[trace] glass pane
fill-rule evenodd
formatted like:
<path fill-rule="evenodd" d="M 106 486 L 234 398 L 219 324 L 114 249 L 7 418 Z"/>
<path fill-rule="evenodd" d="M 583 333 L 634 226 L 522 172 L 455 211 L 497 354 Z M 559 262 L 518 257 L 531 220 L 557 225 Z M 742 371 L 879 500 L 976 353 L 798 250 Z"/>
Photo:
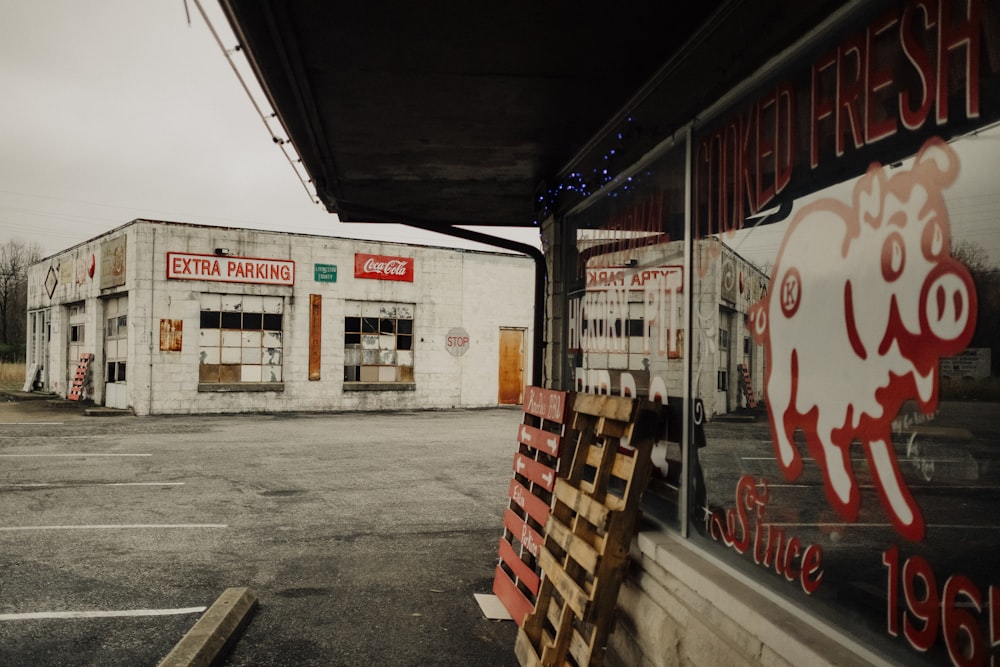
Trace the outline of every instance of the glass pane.
<path fill-rule="evenodd" d="M 223 312 L 221 315 L 221 328 L 226 329 L 242 329 L 242 313 L 238 312 Z"/>
<path fill-rule="evenodd" d="M 245 312 L 243 315 L 243 328 L 247 330 L 258 330 L 262 328 L 262 319 L 263 317 L 261 313 L 249 312 Z"/>
<path fill-rule="evenodd" d="M 203 329 L 216 329 L 220 328 L 221 314 L 216 311 L 201 311 L 200 316 L 200 327 Z"/>
<path fill-rule="evenodd" d="M 263 316 L 261 326 L 264 330 L 275 331 L 281 331 L 282 327 L 282 314 L 273 314 L 265 313 Z"/>
<path fill-rule="evenodd" d="M 585 209 L 567 219 L 577 240 L 566 262 L 563 278 L 567 287 L 564 350 L 553 358 L 565 361 L 559 372 L 563 388 L 584 392 L 646 397 L 680 406 L 685 390 L 684 329 L 686 325 L 685 292 L 689 286 L 685 264 L 685 149 L 678 146 L 605 196 L 595 197 Z M 680 503 L 683 476 L 681 431 L 677 427 L 653 450 L 654 476 L 645 495 L 644 513 L 661 522 L 675 526 L 681 523 Z"/>

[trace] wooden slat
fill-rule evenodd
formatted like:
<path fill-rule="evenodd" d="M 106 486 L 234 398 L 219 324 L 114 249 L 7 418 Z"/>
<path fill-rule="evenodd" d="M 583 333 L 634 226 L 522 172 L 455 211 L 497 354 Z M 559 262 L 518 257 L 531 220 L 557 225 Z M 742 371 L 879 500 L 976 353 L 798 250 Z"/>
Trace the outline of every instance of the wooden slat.
<path fill-rule="evenodd" d="M 557 434 L 532 426 L 523 423 L 519 428 L 518 435 L 518 442 L 528 447 L 554 456 L 558 455 L 561 448 L 561 437 Z"/>
<path fill-rule="evenodd" d="M 557 499 L 575 512 L 579 513 L 591 524 L 599 530 L 605 530 L 611 512 L 607 507 L 582 493 L 564 480 L 559 479 L 554 490 Z"/>
<path fill-rule="evenodd" d="M 509 489 L 509 496 L 517 505 L 523 509 L 534 519 L 541 525 L 545 525 L 550 509 L 548 504 L 533 494 L 516 480 L 512 480 Z"/>
<path fill-rule="evenodd" d="M 492 590 L 497 596 L 515 622 L 519 626 L 523 625 L 525 616 L 530 613 L 533 608 L 533 603 L 521 591 L 502 568 L 497 566 Z"/>
<path fill-rule="evenodd" d="M 517 637 L 515 643 L 515 654 L 521 667 L 543 667 L 541 660 L 532 643 L 522 628 Z"/>
<path fill-rule="evenodd" d="M 519 453 L 514 455 L 513 466 L 514 473 L 527 477 L 531 481 L 549 491 L 553 490 L 557 474 L 555 470 L 539 462 L 525 456 Z"/>
<path fill-rule="evenodd" d="M 578 617 L 585 618 L 588 612 L 590 599 L 587 594 L 570 576 L 561 566 L 560 562 L 544 547 L 540 550 L 539 561 L 542 570 L 546 578 L 551 581 L 555 588 Z"/>
<path fill-rule="evenodd" d="M 574 628 L 571 633 L 568 650 L 569 654 L 575 659 L 578 664 L 591 666 L 594 664 L 591 660 L 593 653 L 593 648 L 590 644 L 587 638 L 583 636 Z"/>
<path fill-rule="evenodd" d="M 604 395 L 579 393 L 574 397 L 573 410 L 578 413 L 596 416 L 601 416 L 621 422 L 628 422 L 631 417 L 634 403 L 633 399 Z"/>
<path fill-rule="evenodd" d="M 547 542 L 553 541 L 575 561 L 586 570 L 590 572 L 595 571 L 599 555 L 594 548 L 573 532 L 553 515 L 550 516 L 546 526 Z"/>
<path fill-rule="evenodd" d="M 523 402 L 523 412 L 547 420 L 561 423 L 564 419 L 567 405 L 567 396 L 566 392 L 551 390 L 529 385 L 525 390 Z"/>
<path fill-rule="evenodd" d="M 537 558 L 538 552 L 544 540 L 540 534 L 533 528 L 529 525 L 527 521 L 508 508 L 504 514 L 504 525 L 511 534 L 522 546 L 527 551 Z"/>
<path fill-rule="evenodd" d="M 525 585 L 533 594 L 537 594 L 540 581 L 538 574 L 521 559 L 510 543 L 501 538 L 498 551 L 500 559 L 507 564 L 519 581 Z"/>

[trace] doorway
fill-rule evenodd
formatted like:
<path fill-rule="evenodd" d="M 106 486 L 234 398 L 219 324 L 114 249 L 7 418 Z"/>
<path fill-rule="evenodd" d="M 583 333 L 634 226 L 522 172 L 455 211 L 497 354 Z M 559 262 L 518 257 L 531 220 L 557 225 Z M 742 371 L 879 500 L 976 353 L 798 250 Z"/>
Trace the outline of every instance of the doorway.
<path fill-rule="evenodd" d="M 498 404 L 503 405 L 520 405 L 523 400 L 524 374 L 525 329 L 501 328 L 499 340 L 499 375 Z"/>

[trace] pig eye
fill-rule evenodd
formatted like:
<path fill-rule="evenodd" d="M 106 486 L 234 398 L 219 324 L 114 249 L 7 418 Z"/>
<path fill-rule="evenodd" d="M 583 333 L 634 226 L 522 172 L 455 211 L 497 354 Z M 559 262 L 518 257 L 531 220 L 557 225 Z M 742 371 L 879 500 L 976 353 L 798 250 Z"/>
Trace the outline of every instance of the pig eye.
<path fill-rule="evenodd" d="M 881 269 L 884 279 L 888 282 L 892 282 L 898 279 L 902 274 L 905 264 L 905 246 L 902 236 L 897 232 L 893 232 L 886 239 L 883 245 L 881 256 Z"/>
<path fill-rule="evenodd" d="M 921 240 L 922 250 L 925 257 L 930 260 L 940 259 L 946 250 L 946 241 L 944 227 L 938 219 L 933 219 L 928 222 L 923 231 Z"/>

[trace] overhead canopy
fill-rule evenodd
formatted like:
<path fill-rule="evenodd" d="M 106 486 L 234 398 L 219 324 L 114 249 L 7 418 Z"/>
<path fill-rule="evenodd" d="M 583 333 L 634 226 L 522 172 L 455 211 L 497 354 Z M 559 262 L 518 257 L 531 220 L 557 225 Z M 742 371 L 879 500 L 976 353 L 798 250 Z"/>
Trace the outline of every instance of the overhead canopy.
<path fill-rule="evenodd" d="M 532 225 L 549 212 L 556 186 L 618 146 L 618 161 L 633 160 L 668 135 L 840 5 L 841 0 L 785 0 L 617 3 L 522 0 L 503 2 L 333 2 L 322 0 L 219 0 L 249 60 L 297 150 L 322 202 L 345 221 L 416 223 L 426 225 Z M 557 202 L 557 209 L 569 205 L 572 195 Z"/>

